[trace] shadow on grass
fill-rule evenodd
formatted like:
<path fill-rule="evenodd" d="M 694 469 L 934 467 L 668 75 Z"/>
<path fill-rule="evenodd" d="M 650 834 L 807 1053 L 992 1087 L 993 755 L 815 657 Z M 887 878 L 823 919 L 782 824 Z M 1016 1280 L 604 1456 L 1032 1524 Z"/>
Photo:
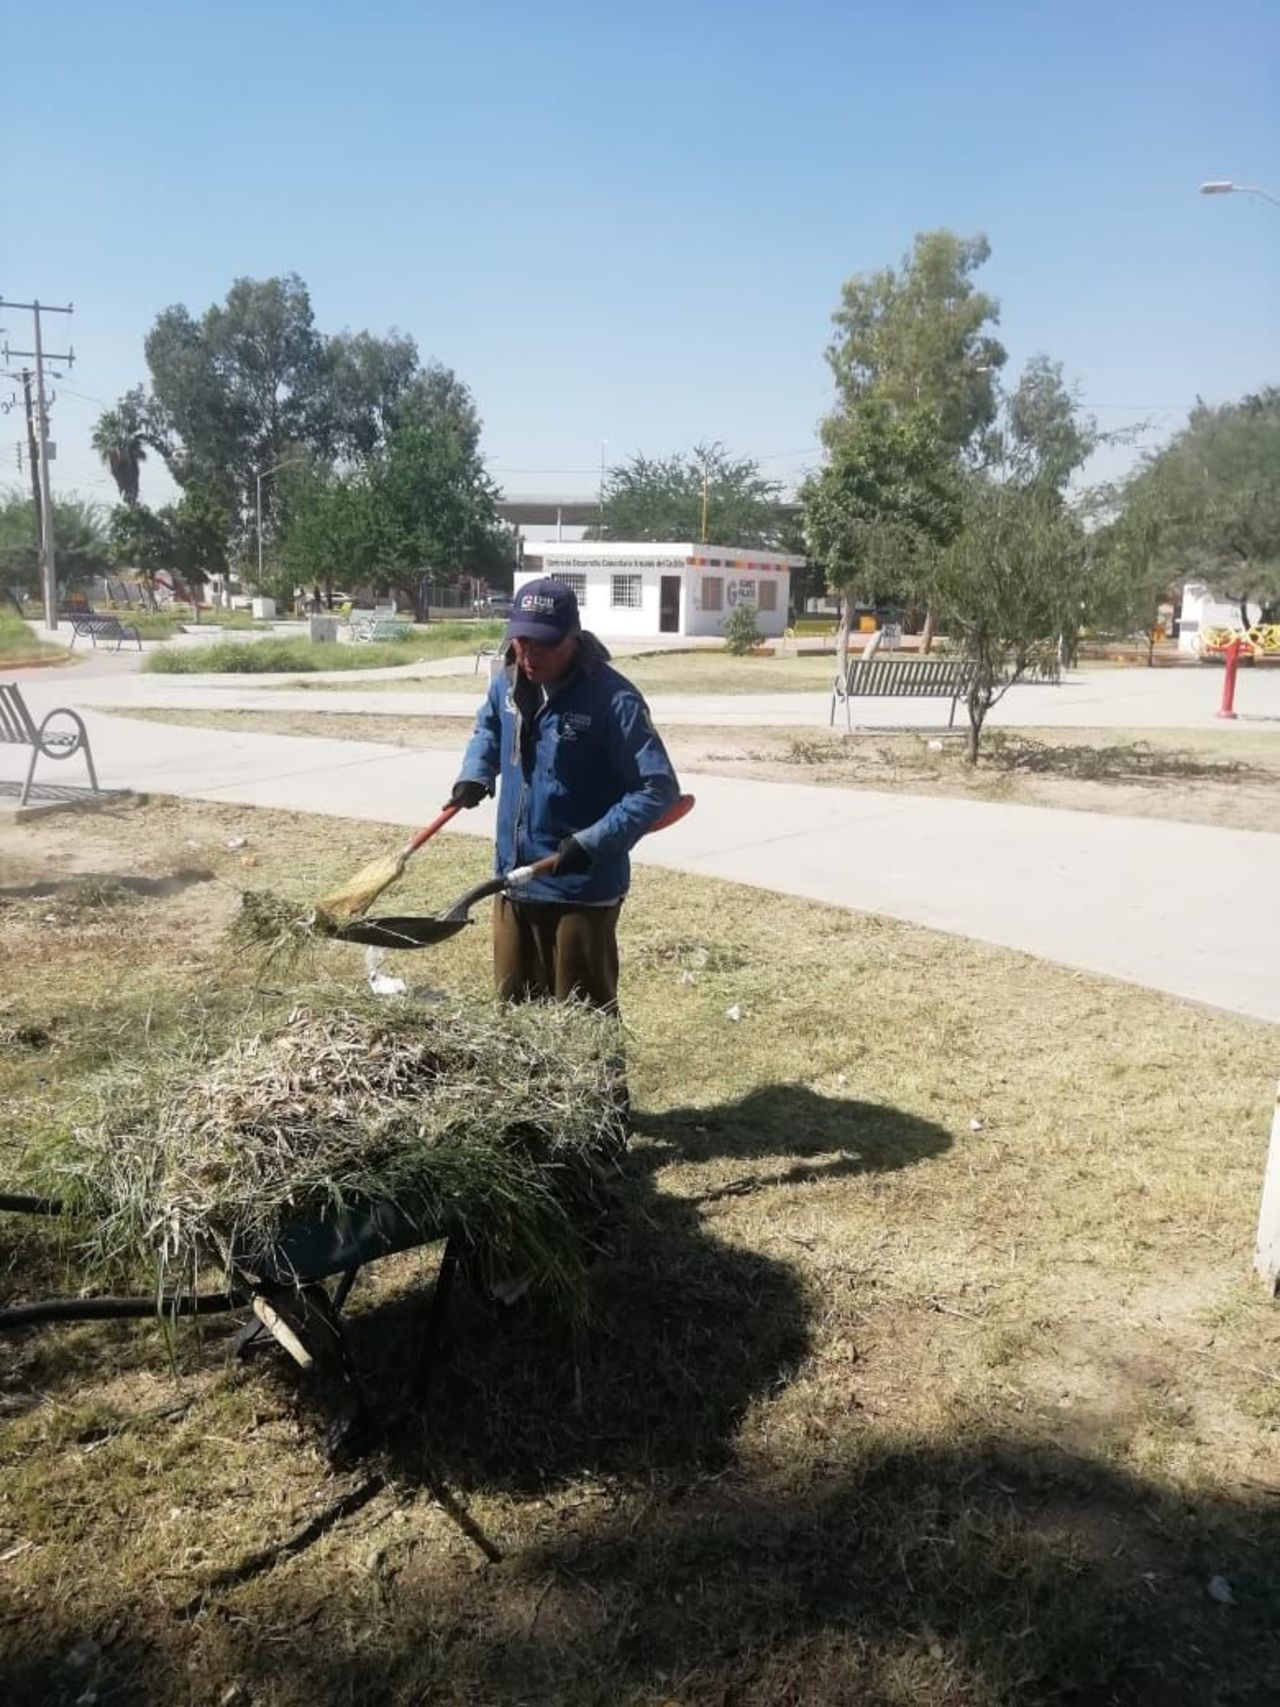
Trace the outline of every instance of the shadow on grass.
<path fill-rule="evenodd" d="M 1280 1699 L 1280 1635 L 1273 1614 L 1280 1590 L 1280 1510 L 1240 1499 L 1180 1497 L 1160 1484 L 1014 1436 L 897 1445 L 851 1431 L 839 1461 L 789 1463 L 753 1478 L 748 1469 L 689 1485 L 664 1478 L 553 1512 L 527 1505 L 509 1516 L 527 1537 L 499 1566 L 479 1566 L 465 1548 L 384 1540 L 363 1575 L 291 1570 L 236 1594 L 189 1625 L 154 1619 L 154 1602 L 88 1630 L 63 1601 L 21 1658 L 0 1666 L 0 1684 L 13 1701 L 71 1704 L 89 1684 L 96 1699 L 164 1703 L 217 1698 L 233 1679 L 244 1693 L 227 1697 L 284 1707 L 333 1702 L 513 1703 L 526 1707 L 638 1707 L 677 1701 L 684 1707 L 916 1707 L 1241 1707 Z M 1215 1577 L 1229 1583 L 1232 1605 L 1213 1600 L 1206 1587 Z M 195 1673 L 210 1693 L 191 1694 Z"/>
<path fill-rule="evenodd" d="M 352 1336 L 376 1415 L 396 1417 L 387 1445 L 393 1475 L 415 1481 L 441 1477 L 460 1489 L 541 1490 L 585 1473 L 640 1477 L 707 1473 L 728 1463 L 736 1430 L 749 1404 L 786 1384 L 807 1352 L 810 1298 L 795 1268 L 723 1241 L 704 1226 L 700 1209 L 720 1192 L 688 1199 L 655 1190 L 654 1175 L 673 1158 L 744 1160 L 793 1154 L 815 1158 L 773 1174 L 749 1174 L 724 1190 L 765 1190 L 778 1183 L 908 1166 L 943 1151 L 951 1140 L 942 1128 L 894 1109 L 826 1098 L 802 1086 L 771 1086 L 731 1105 L 640 1118 L 644 1142 L 628 1157 L 599 1257 L 589 1275 L 588 1322 L 577 1325 L 533 1298 L 509 1311 L 463 1288 L 449 1325 L 448 1354 L 424 1408 L 406 1377 L 405 1346 L 422 1311 L 422 1298 L 406 1297 L 360 1315 Z"/>
<path fill-rule="evenodd" d="M 81 873 L 65 878 L 44 879 L 25 884 L 0 886 L 0 904 L 40 898 L 63 899 L 86 909 L 131 899 L 168 898 L 182 893 L 193 886 L 216 881 L 216 873 L 206 868 L 185 868 L 167 875 L 156 877 L 114 873 Z"/>

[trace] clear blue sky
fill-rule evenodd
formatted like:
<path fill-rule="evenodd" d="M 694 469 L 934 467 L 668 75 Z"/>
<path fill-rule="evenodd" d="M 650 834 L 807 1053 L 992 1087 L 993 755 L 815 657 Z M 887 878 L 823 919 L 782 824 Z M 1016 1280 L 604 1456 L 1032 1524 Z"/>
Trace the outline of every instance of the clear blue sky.
<path fill-rule="evenodd" d="M 999 297 L 1012 369 L 1037 350 L 1059 359 L 1108 427 L 1148 416 L 1167 434 L 1197 394 L 1218 402 L 1280 376 L 1280 210 L 1244 197 L 1199 198 L 1198 181 L 1221 176 L 1280 189 L 1280 9 L 1274 2 L 1045 4 L 921 0 L 896 6 L 847 0 L 658 0 L 630 9 L 601 0 L 366 1 L 226 0 L 222 3 L 62 0 L 57 7 L 9 8 L 0 157 L 0 290 L 9 297 L 75 302 L 76 367 L 56 403 L 57 485 L 106 499 L 112 492 L 87 445 L 98 404 L 146 377 L 141 341 L 157 310 L 178 301 L 199 313 L 239 275 L 302 274 L 322 329 L 401 327 L 472 386 L 484 418 L 488 462 L 508 491 L 593 490 L 603 438 L 611 460 L 719 439 L 790 483 L 814 458 L 815 426 L 829 399 L 823 348 L 843 278 L 897 260 L 920 228 L 986 231 L 994 251 L 981 282 Z M 8 413 L 0 446 L 11 477 L 21 417 Z M 28 319 L 4 312 L 9 342 L 30 348 Z M 143 498 L 167 495 L 149 464 Z"/>

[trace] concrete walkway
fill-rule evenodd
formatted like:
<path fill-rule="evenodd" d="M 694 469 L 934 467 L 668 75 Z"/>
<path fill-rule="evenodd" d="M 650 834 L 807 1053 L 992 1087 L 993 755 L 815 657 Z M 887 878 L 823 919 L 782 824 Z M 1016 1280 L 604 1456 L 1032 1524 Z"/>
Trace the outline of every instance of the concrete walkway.
<path fill-rule="evenodd" d="M 399 718 L 430 716 L 470 720 L 487 684 L 469 656 L 360 672 L 368 682 L 464 676 L 467 689 L 436 692 L 424 687 L 363 692 L 348 671 L 310 675 L 170 675 L 142 673 L 138 654 L 97 652 L 76 666 L 22 673 L 23 690 L 32 701 L 103 707 L 363 714 Z M 1104 668 L 1076 671 L 1057 685 L 1020 685 L 1011 690 L 990 715 L 992 727 L 1054 728 L 1213 728 L 1229 734 L 1233 729 L 1273 726 L 1280 741 L 1280 666 L 1242 670 L 1237 693 L 1238 724 L 1218 720 L 1222 673 L 1212 668 Z M 658 726 L 826 728 L 829 724 L 829 693 L 761 693 L 748 694 L 653 694 L 650 704 Z M 935 729 L 946 724 L 950 704 L 944 700 L 855 700 L 855 727 Z"/>
<path fill-rule="evenodd" d="M 638 860 L 929 925 L 1280 1024 L 1280 986 L 1274 938 L 1265 928 L 1239 928 L 1239 904 L 1272 893 L 1280 866 L 1280 835 L 1073 812 L 699 776 L 699 809 L 681 824 L 641 845 Z M 103 785 L 414 826 L 428 820 L 446 797 L 456 771 L 457 755 L 327 739 L 233 733 L 115 718 L 94 711 L 88 718 Z M 491 805 L 460 818 L 459 831 L 488 836 L 492 830 Z M 66 678 L 60 687 L 22 685 L 33 703 L 66 703 Z M 20 776 L 20 750 L 0 748 L 0 778 Z"/>

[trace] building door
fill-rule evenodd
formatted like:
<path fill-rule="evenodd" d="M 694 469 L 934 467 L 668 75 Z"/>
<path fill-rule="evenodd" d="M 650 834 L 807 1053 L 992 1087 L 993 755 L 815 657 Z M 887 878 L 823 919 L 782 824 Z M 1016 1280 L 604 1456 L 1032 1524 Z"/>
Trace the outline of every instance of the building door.
<path fill-rule="evenodd" d="M 680 618 L 680 594 L 682 577 L 678 575 L 662 575 L 660 581 L 660 633 L 678 633 Z"/>

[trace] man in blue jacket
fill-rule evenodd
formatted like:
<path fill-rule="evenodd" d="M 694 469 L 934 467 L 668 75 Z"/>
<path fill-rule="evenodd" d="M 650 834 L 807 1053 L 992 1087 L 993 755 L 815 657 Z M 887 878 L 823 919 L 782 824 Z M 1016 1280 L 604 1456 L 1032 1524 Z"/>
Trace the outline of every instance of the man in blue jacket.
<path fill-rule="evenodd" d="M 495 678 L 477 720 L 449 803 L 469 808 L 479 805 L 500 778 L 495 869 L 500 874 L 555 853 L 555 869 L 520 892 L 520 900 L 498 897 L 493 920 L 495 984 L 500 998 L 511 1000 L 583 998 L 608 1012 L 617 1012 L 619 913 L 630 883 L 629 850 L 678 798 L 679 782 L 640 693 L 610 665 L 606 647 L 581 627 L 576 597 L 568 586 L 546 577 L 528 583 L 517 593 L 504 638 L 505 670 Z"/>

